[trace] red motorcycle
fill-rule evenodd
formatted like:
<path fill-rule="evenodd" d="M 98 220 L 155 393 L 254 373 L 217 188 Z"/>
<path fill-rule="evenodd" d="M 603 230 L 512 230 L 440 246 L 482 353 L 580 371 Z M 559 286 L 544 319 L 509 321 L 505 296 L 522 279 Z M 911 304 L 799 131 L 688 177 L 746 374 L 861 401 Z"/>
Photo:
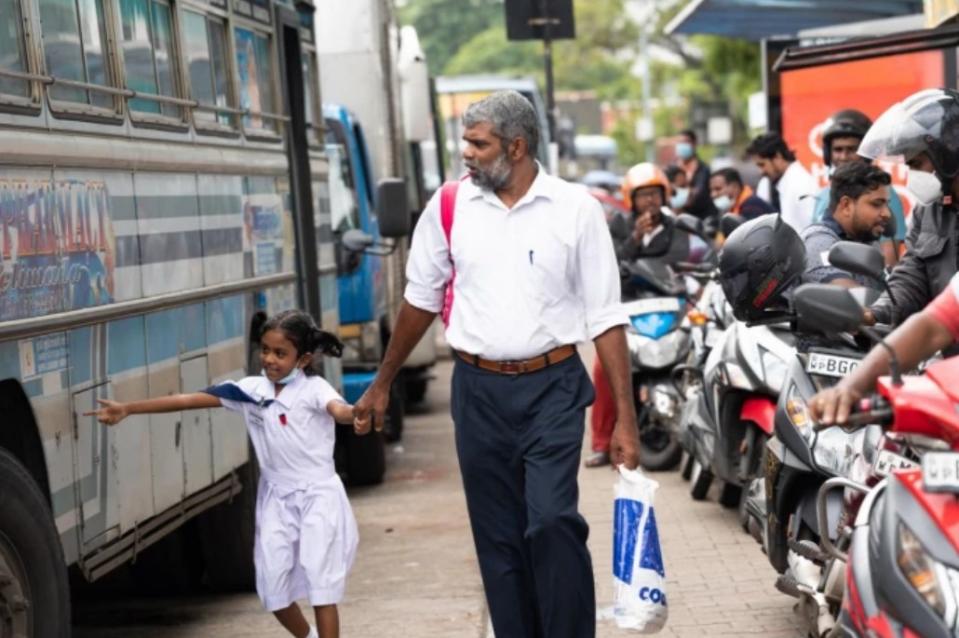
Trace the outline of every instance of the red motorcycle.
<path fill-rule="evenodd" d="M 886 427 L 886 441 L 879 448 L 872 468 L 889 473 L 872 489 L 840 478 L 827 483 L 820 492 L 820 505 L 825 504 L 825 493 L 838 487 L 866 492 L 840 545 L 849 549 L 847 554 L 829 540 L 829 533 L 820 533 L 824 552 L 845 564 L 845 584 L 838 621 L 828 634 L 830 638 L 865 636 L 880 638 L 954 638 L 959 635 L 959 356 L 930 365 L 922 376 L 884 377 L 878 382 L 878 395 L 864 401 L 850 418 L 850 425 L 876 423 Z"/>

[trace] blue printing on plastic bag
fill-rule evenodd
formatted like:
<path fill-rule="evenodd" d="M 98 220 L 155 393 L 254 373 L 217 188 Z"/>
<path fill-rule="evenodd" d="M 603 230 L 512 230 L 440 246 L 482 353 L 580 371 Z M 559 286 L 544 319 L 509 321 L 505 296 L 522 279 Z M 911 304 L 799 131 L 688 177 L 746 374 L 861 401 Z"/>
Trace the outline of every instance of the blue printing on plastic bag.
<path fill-rule="evenodd" d="M 640 567 L 646 569 L 655 570 L 661 577 L 665 577 L 664 568 L 655 516 L 655 510 L 651 506 L 643 531 L 642 552 L 640 558 Z"/>
<path fill-rule="evenodd" d="M 639 525 L 644 507 L 643 503 L 632 499 L 615 498 L 614 517 L 614 543 L 613 572 L 615 577 L 626 584 L 631 584 L 632 580 L 635 552 L 639 533 Z M 657 556 L 659 554 L 657 537 Z"/>

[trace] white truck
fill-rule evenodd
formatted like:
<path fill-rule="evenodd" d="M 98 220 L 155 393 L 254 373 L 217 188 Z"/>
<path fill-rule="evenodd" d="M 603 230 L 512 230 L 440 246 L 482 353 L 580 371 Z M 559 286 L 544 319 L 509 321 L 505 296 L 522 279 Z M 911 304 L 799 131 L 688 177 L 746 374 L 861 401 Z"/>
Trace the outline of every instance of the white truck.
<path fill-rule="evenodd" d="M 317 44 L 320 61 L 321 94 L 329 107 L 348 112 L 357 135 L 356 146 L 361 156 L 365 145 L 371 182 L 384 177 L 398 177 L 406 181 L 410 210 L 414 215 L 420 211 L 441 180 L 436 171 L 442 163 L 428 155 L 439 152 L 434 133 L 430 82 L 425 60 L 414 29 L 398 27 L 391 0 L 354 0 L 347 3 L 334 0 L 322 0 L 316 9 L 324 18 L 317 23 Z M 347 344 L 373 334 L 379 339 L 378 348 L 366 342 L 351 350 L 361 356 L 343 361 L 348 373 L 352 368 L 372 370 L 377 366 L 401 302 L 405 284 L 406 242 L 397 242 L 389 255 L 379 257 L 383 290 L 362 291 L 375 297 L 376 312 L 359 326 L 349 321 L 350 313 L 341 313 L 342 332 Z M 435 334 L 431 331 L 416 347 L 404 366 L 401 381 L 394 385 L 387 427 L 388 436 L 398 438 L 403 415 L 402 405 L 422 401 L 437 355 Z M 347 299 L 341 286 L 341 301 Z M 338 111 L 328 109 L 328 116 Z"/>

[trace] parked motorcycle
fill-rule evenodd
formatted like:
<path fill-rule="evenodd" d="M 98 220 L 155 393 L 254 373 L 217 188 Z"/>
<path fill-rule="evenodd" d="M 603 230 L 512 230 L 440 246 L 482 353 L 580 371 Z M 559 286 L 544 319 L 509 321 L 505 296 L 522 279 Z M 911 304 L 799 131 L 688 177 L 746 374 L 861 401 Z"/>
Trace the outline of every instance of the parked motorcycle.
<path fill-rule="evenodd" d="M 819 490 L 820 532 L 827 567 L 816 589 L 805 592 L 809 600 L 819 599 L 820 630 L 831 638 L 858 636 L 951 638 L 959 633 L 959 415 L 955 407 L 959 398 L 955 383 L 959 377 L 959 357 L 930 364 L 922 376 L 900 377 L 894 357 L 891 376 L 879 380 L 877 396 L 863 402 L 844 428 L 853 430 L 865 423 L 881 425 L 887 432 L 874 457 L 867 480 L 880 482 L 874 487 L 845 479 L 830 479 Z M 808 294 L 818 301 L 817 321 L 833 330 L 847 330 L 861 319 L 861 306 L 847 294 L 812 289 Z M 825 511 L 831 494 L 840 490 L 865 496 L 853 502 L 848 525 L 843 525 L 835 543 Z M 838 622 L 830 628 L 831 617 L 838 613 Z M 829 427 L 820 432 L 836 431 L 841 428 Z"/>
<path fill-rule="evenodd" d="M 692 458 L 690 494 L 696 501 L 705 498 L 714 477 L 723 481 L 719 502 L 728 507 L 742 506 L 742 487 L 760 473 L 763 444 L 772 432 L 776 398 L 780 391 L 786 374 L 788 360 L 793 356 L 795 341 L 788 323 L 788 315 L 778 308 L 745 309 L 731 304 L 733 313 L 742 316 L 724 331 L 722 337 L 708 355 L 703 370 L 703 390 L 685 412 L 683 441 Z M 730 233 L 729 238 L 734 243 L 745 234 L 758 232 L 773 235 L 782 227 L 775 217 L 746 223 Z M 720 279 L 727 282 L 739 276 L 744 264 L 727 259 L 720 262 Z M 800 257 L 802 248 L 800 239 L 793 233 L 792 241 L 799 242 Z M 745 511 L 740 507 L 741 522 L 745 525 Z"/>
<path fill-rule="evenodd" d="M 749 530 L 762 545 L 772 566 L 784 575 L 777 583 L 787 594 L 795 591 L 793 579 L 810 586 L 818 577 L 818 572 L 808 561 L 822 562 L 818 551 L 820 523 L 816 506 L 820 486 L 830 478 L 848 476 L 864 449 L 876 445 L 878 432 L 866 430 L 852 434 L 837 429 L 816 434 L 809 426 L 807 403 L 814 394 L 833 385 L 857 366 L 871 345 L 867 340 L 836 332 L 824 333 L 817 300 L 829 293 L 844 299 L 853 293 L 838 287 L 825 287 L 833 293 L 824 292 L 810 298 L 797 290 L 793 303 L 796 315 L 795 328 L 800 335 L 826 337 L 828 341 L 818 340 L 791 358 L 775 413 L 775 432 L 764 448 L 763 475 L 750 484 L 744 506 Z M 840 242 L 829 252 L 830 263 L 851 272 L 862 271 L 876 277 L 882 277 L 882 255 L 874 248 L 852 242 Z M 833 493 L 828 501 L 826 528 L 835 530 L 843 509 L 841 494 Z M 856 291 L 860 304 L 866 305 L 874 299 L 874 293 L 861 289 Z"/>
<path fill-rule="evenodd" d="M 716 346 L 721 344 L 725 333 L 735 320 L 732 311 L 718 280 L 719 271 L 717 263 L 709 262 L 706 266 L 691 270 L 690 275 L 703 282 L 703 289 L 695 304 L 688 312 L 683 322 L 683 327 L 691 332 L 692 344 L 686 362 L 675 367 L 673 371 L 674 382 L 684 401 L 679 426 L 679 438 L 683 453 L 680 476 L 687 481 L 691 478 L 695 464 L 695 458 L 691 453 L 695 446 L 692 421 L 697 418 L 697 407 L 704 390 L 704 371 L 709 355 Z M 739 216 L 727 213 L 719 221 L 721 236 L 727 236 L 743 222 Z"/>
<path fill-rule="evenodd" d="M 674 468 L 679 461 L 681 452 L 677 439 L 678 418 L 681 406 L 681 397 L 672 381 L 671 372 L 673 367 L 685 359 L 690 346 L 690 332 L 681 328 L 681 319 L 686 309 L 686 288 L 684 280 L 658 259 L 641 259 L 631 263 L 623 262 L 622 267 L 627 280 L 624 284 L 624 295 L 632 298 L 623 304 L 629 319 L 626 334 L 632 369 L 633 391 L 639 427 L 642 466 L 648 470 L 664 470 Z"/>

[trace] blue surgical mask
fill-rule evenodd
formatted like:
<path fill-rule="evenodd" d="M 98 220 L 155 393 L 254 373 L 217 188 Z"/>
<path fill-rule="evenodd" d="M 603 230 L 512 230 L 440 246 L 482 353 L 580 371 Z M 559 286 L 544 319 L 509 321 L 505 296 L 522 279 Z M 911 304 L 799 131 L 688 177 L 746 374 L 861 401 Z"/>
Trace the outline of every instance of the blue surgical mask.
<path fill-rule="evenodd" d="M 713 203 L 715 207 L 719 213 L 724 213 L 728 211 L 732 206 L 732 200 L 728 195 L 724 194 L 718 197 L 713 198 Z"/>
<path fill-rule="evenodd" d="M 694 156 L 694 150 L 692 144 L 687 142 L 680 142 L 675 145 L 675 150 L 678 157 L 684 160 L 688 160 Z"/>
<path fill-rule="evenodd" d="M 290 373 L 281 379 L 274 382 L 279 385 L 286 385 L 296 380 L 302 372 L 301 368 L 295 367 Z M 265 370 L 261 370 L 261 373 L 264 377 L 267 376 Z"/>
<path fill-rule="evenodd" d="M 687 203 L 689 194 L 689 188 L 675 188 L 675 192 L 670 199 L 670 204 L 673 209 L 680 209 Z"/>

